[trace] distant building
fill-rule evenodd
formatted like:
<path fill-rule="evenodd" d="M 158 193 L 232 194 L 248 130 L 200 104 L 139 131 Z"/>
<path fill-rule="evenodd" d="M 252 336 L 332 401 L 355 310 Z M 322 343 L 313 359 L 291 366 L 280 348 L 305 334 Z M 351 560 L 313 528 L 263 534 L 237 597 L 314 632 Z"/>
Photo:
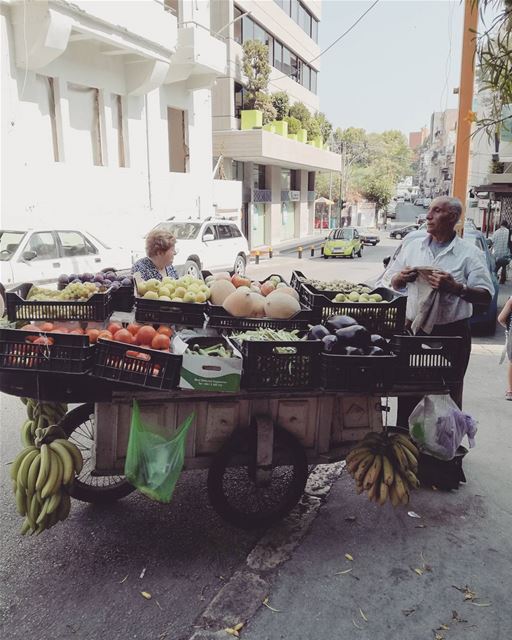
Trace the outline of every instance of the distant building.
<path fill-rule="evenodd" d="M 428 129 L 424 126 L 420 131 L 410 132 L 409 135 L 409 148 L 414 151 L 415 151 L 423 144 L 426 139 L 428 135 Z"/>
<path fill-rule="evenodd" d="M 441 112 L 434 112 L 431 116 L 430 129 L 427 136 L 419 150 L 417 183 L 421 194 L 428 197 L 435 197 L 441 195 L 446 195 L 451 192 L 455 155 L 455 150 L 457 115 L 457 109 L 448 109 Z"/>

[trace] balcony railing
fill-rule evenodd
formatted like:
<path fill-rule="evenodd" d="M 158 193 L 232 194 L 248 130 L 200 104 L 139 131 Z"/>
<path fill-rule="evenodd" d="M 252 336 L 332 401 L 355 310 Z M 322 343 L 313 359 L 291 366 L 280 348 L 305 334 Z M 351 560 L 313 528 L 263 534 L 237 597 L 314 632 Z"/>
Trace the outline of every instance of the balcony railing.
<path fill-rule="evenodd" d="M 264 203 L 268 203 L 272 202 L 272 193 L 270 189 L 263 189 L 251 188 L 253 189 L 246 188 L 243 192 L 243 202 Z"/>
<path fill-rule="evenodd" d="M 300 191 L 298 190 L 285 190 L 281 191 L 281 198 L 282 202 L 296 202 L 300 201 Z"/>

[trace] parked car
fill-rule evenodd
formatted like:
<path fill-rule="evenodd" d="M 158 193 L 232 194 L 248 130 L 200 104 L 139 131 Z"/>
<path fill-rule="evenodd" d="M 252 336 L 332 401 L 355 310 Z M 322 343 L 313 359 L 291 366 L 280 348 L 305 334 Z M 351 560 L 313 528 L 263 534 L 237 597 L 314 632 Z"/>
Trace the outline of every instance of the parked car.
<path fill-rule="evenodd" d="M 240 275 L 244 275 L 249 257 L 249 249 L 247 240 L 235 222 L 219 218 L 207 218 L 203 220 L 178 221 L 171 219 L 160 223 L 154 228 L 167 230 L 176 237 L 178 252 L 174 264 L 180 275 L 189 274 L 195 277 L 201 277 L 201 270 L 206 269 L 211 271 L 220 270 L 233 270 Z"/>
<path fill-rule="evenodd" d="M 426 223 L 426 215 L 425 213 L 421 213 L 416 216 L 416 224 L 419 225 Z"/>
<path fill-rule="evenodd" d="M 423 201 L 422 205 L 424 209 L 428 209 L 429 208 L 432 201 L 432 199 L 428 197 L 426 198 L 424 198 Z"/>
<path fill-rule="evenodd" d="M 497 313 L 497 307 L 499 287 L 498 280 L 495 271 L 495 261 L 489 247 L 485 235 L 480 231 L 476 229 L 472 221 L 468 221 L 464 226 L 464 238 L 474 243 L 476 247 L 484 253 L 485 259 L 494 288 L 494 293 L 491 302 L 487 305 L 474 305 L 471 321 L 471 325 L 472 331 L 485 335 L 494 335 L 496 329 Z M 377 280 L 374 286 L 390 286 L 389 268 L 396 259 L 402 249 L 409 242 L 417 237 L 424 237 L 426 234 L 426 224 L 423 227 L 408 235 L 397 248 L 392 256 L 384 258 L 383 262 L 385 270 Z"/>
<path fill-rule="evenodd" d="M 74 229 L 51 230 L 45 229 L 31 229 L 26 231 L 20 230 L 0 230 L 0 263 L 1 283 L 7 288 L 26 282 L 43 284 L 57 281 L 59 274 L 66 274 L 90 272 L 94 273 L 105 269 L 130 270 L 132 263 L 131 253 L 128 249 L 112 248 L 88 232 Z"/>
<path fill-rule="evenodd" d="M 399 204 L 401 204 L 405 202 L 404 196 L 397 196 L 396 201 Z"/>
<path fill-rule="evenodd" d="M 358 227 L 357 230 L 359 234 L 361 240 L 363 244 L 375 246 L 380 242 L 380 237 L 376 229 L 370 230 L 372 229 Z"/>
<path fill-rule="evenodd" d="M 330 233 L 326 239 L 324 246 L 324 250 L 323 254 L 325 259 L 332 257 L 346 257 L 355 258 L 355 256 L 362 257 L 363 244 L 356 228 L 352 227 L 334 228 Z"/>
<path fill-rule="evenodd" d="M 414 205 L 417 206 L 423 206 L 423 204 L 424 198 L 420 197 L 419 197 L 414 200 Z"/>
<path fill-rule="evenodd" d="M 394 219 L 396 216 L 396 201 L 392 201 L 386 205 L 385 210 L 385 211 L 387 218 Z"/>
<path fill-rule="evenodd" d="M 418 229 L 418 224 L 411 224 L 391 231 L 389 237 L 400 240 L 410 233 Z"/>

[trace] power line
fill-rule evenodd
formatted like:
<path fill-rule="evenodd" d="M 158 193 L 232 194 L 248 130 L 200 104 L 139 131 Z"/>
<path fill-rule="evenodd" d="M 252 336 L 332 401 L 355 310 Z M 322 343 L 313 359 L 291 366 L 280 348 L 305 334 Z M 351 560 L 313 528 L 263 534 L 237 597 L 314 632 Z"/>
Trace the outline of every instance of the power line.
<path fill-rule="evenodd" d="M 322 56 L 326 53 L 334 46 L 352 31 L 363 19 L 381 0 L 375 0 L 371 6 L 361 14 L 361 16 L 344 32 L 330 44 L 327 48 L 322 51 L 315 57 L 309 61 L 305 62 L 308 64 L 311 64 Z M 270 80 L 273 82 L 285 78 L 290 77 L 289 75 L 286 74 Z"/>

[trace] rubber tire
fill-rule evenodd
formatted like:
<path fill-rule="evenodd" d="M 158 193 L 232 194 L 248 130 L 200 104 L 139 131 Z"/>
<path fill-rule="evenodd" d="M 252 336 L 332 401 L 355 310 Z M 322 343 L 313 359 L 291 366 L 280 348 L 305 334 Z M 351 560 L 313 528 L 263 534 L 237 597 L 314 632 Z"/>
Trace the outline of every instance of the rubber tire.
<path fill-rule="evenodd" d="M 330 257 L 328 255 L 324 254 L 323 253 L 323 257 L 324 259 L 328 259 Z"/>
<path fill-rule="evenodd" d="M 401 240 L 402 238 L 402 234 L 398 233 L 394 236 L 395 238 L 396 239 Z"/>
<path fill-rule="evenodd" d="M 191 275 L 195 278 L 200 279 L 202 278 L 201 270 L 200 267 L 195 260 L 188 259 L 185 264 L 182 271 L 182 275 Z"/>
<path fill-rule="evenodd" d="M 233 269 L 234 273 L 239 275 L 241 276 L 245 276 L 246 270 L 246 259 L 243 255 L 239 254 L 236 259 L 234 265 Z M 242 265 L 241 266 L 237 268 L 238 264 Z"/>
<path fill-rule="evenodd" d="M 353 249 L 351 254 L 350 255 L 350 259 L 355 259 L 356 255 L 355 250 Z"/>
<path fill-rule="evenodd" d="M 70 495 L 75 499 L 91 503 L 106 503 L 114 501 L 124 497 L 132 493 L 135 489 L 129 482 L 124 479 L 115 485 L 103 487 L 95 486 L 81 481 L 79 476 L 74 482 L 70 489 Z M 76 429 L 89 420 L 90 415 L 94 413 L 94 404 L 88 403 L 79 406 L 67 413 L 60 422 L 59 426 L 63 428 L 69 438 L 73 441 L 70 437 Z"/>
<path fill-rule="evenodd" d="M 359 252 L 357 254 L 358 257 L 361 258 L 362 258 L 363 247 L 361 245 Z"/>
<path fill-rule="evenodd" d="M 308 475 L 308 464 L 305 450 L 296 438 L 285 429 L 274 428 L 274 447 L 278 446 L 286 450 L 291 457 L 291 465 L 294 471 L 294 477 L 287 487 L 286 494 L 273 511 L 265 515 L 256 513 L 245 513 L 230 503 L 224 492 L 223 483 L 223 478 L 232 455 L 240 455 L 241 449 L 249 457 L 247 467 L 249 477 L 251 472 L 251 457 L 254 461 L 256 449 L 256 429 L 239 428 L 234 431 L 221 448 L 213 457 L 209 469 L 207 483 L 209 500 L 217 513 L 224 519 L 233 525 L 246 530 L 270 526 L 284 517 L 298 503 L 304 492 Z"/>

